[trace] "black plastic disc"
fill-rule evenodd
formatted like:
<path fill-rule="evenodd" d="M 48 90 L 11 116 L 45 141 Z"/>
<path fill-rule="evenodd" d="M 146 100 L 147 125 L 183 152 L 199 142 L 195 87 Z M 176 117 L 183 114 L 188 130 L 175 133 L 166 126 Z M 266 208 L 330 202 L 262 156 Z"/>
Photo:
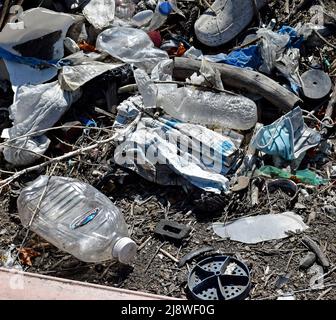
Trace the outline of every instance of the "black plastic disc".
<path fill-rule="evenodd" d="M 309 99 L 315 100 L 319 100 L 325 98 L 330 92 L 332 87 L 332 83 L 330 77 L 325 72 L 321 70 L 317 70 L 313 69 L 308 71 L 304 73 L 301 77 L 303 84 L 303 88 L 302 88 L 304 96 Z"/>
<path fill-rule="evenodd" d="M 188 282 L 189 291 L 194 299 L 203 300 L 240 300 L 244 299 L 248 296 L 250 289 L 250 275 L 248 267 L 240 261 L 232 257 L 220 255 L 211 256 L 197 263 L 190 272 Z"/>

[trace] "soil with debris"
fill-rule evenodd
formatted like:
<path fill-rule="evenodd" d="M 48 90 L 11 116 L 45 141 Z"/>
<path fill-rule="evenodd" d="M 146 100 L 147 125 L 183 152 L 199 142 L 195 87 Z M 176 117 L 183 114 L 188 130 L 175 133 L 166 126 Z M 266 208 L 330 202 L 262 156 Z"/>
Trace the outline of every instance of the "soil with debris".
<path fill-rule="evenodd" d="M 90 153 L 56 165 L 49 166 L 47 171 L 54 170 L 54 175 L 77 178 L 96 187 L 106 195 L 121 209 L 130 228 L 132 238 L 140 246 L 134 265 L 126 266 L 113 261 L 100 264 L 90 264 L 82 262 L 52 246 L 31 231 L 25 240 L 26 230 L 22 227 L 17 211 L 16 201 L 23 185 L 46 171 L 44 170 L 28 174 L 3 189 L 0 198 L 0 250 L 6 252 L 12 246 L 12 256 L 16 255 L 21 245 L 25 241 L 18 260 L 25 271 L 105 285 L 181 298 L 187 298 L 187 282 L 189 271 L 195 263 L 194 261 L 180 268 L 172 258 L 179 259 L 186 254 L 203 246 L 212 246 L 215 251 L 238 258 L 246 263 L 251 271 L 252 286 L 249 299 L 276 299 L 281 292 L 294 292 L 296 299 L 335 299 L 336 274 L 333 270 L 336 259 L 336 244 L 334 240 L 336 232 L 336 191 L 333 184 L 317 187 L 298 186 L 309 194 L 300 192 L 295 201 L 280 191 L 268 194 L 265 190 L 260 190 L 258 205 L 252 207 L 250 203 L 250 189 L 223 196 L 202 194 L 197 190 L 193 193 L 187 193 L 183 188 L 158 186 L 143 179 L 134 173 L 118 167 L 111 162 L 111 150 L 106 146 L 94 150 Z M 212 223 L 232 221 L 241 217 L 267 213 L 281 213 L 287 211 L 293 211 L 301 215 L 309 228 L 304 232 L 317 242 L 331 263 L 330 274 L 325 276 L 323 288 L 312 290 L 311 285 L 321 274 L 299 269 L 300 261 L 310 251 L 302 241 L 302 234 L 290 234 L 288 238 L 251 245 L 244 244 L 223 239 L 215 235 L 212 229 Z M 172 243 L 168 240 L 162 240 L 154 235 L 154 228 L 161 219 L 167 219 L 191 226 L 192 230 L 188 237 L 180 243 Z M 104 78 L 99 84 L 95 78 L 94 83 L 86 83 L 86 94 L 63 118 L 69 120 L 77 110 L 83 111 L 83 103 L 87 114 L 95 113 L 92 106 L 103 107 L 105 102 L 103 93 L 95 89 L 97 85 L 104 85 Z M 288 15 L 284 11 L 286 1 L 272 1 L 267 9 L 262 10 L 262 19 L 267 24 L 273 17 L 280 21 Z M 79 136 L 76 144 L 84 146 L 106 134 L 102 131 L 92 130 Z M 336 163 L 334 151 L 332 156 L 322 163 L 316 161 L 311 169 L 326 177 L 327 166 Z M 0 158 L 0 179 L 8 177 L 7 171 L 14 170 Z M 100 114 L 98 117 L 105 127 L 111 126 L 114 120 L 113 115 Z M 61 144 L 48 151 L 47 156 L 55 156 L 67 146 Z M 308 15 L 307 10 L 303 10 L 291 20 L 304 22 Z M 322 1 L 329 10 L 336 11 L 336 6 L 334 0 Z M 334 50 L 326 49 L 330 57 L 334 58 Z M 2 105 L 10 105 L 10 100 L 1 100 Z M 332 43 L 336 44 L 335 38 L 328 38 Z M 57 146 L 58 140 L 54 137 L 53 144 Z M 312 51 L 317 53 L 321 47 Z M 173 257 L 168 257 L 164 252 L 168 253 Z"/>

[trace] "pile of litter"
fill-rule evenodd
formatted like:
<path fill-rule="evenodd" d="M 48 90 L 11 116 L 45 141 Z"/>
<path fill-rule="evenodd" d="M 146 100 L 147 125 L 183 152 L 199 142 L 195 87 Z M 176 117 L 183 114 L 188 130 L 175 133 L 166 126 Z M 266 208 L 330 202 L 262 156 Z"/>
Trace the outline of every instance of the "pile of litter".
<path fill-rule="evenodd" d="M 0 210 L 0 265 L 7 267 L 178 297 L 206 300 L 255 299 L 292 299 L 323 298 L 331 295 L 336 249 L 332 244 L 336 207 L 335 181 L 336 175 L 335 143 L 336 7 L 335 2 L 276 0 L 217 0 L 213 2 L 173 0 L 68 0 L 44 1 L 37 7 L 35 2 L 2 0 L 0 4 Z M 223 285 L 214 288 L 214 279 Z M 314 277 L 322 280 L 317 284 L 311 281 Z"/>

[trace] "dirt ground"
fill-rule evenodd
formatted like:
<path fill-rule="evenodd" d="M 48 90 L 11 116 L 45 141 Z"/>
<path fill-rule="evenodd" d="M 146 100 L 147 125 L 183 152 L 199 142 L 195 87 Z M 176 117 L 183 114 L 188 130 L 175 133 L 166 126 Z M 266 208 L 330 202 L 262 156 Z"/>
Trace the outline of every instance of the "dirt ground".
<path fill-rule="evenodd" d="M 230 221 L 240 217 L 272 212 L 277 213 L 293 211 L 301 215 L 310 228 L 304 232 L 318 242 L 331 263 L 329 270 L 333 270 L 336 259 L 336 244 L 335 240 L 336 228 L 336 191 L 333 185 L 316 188 L 300 185 L 300 189 L 305 189 L 308 193 L 307 197 L 300 191 L 297 201 L 291 201 L 289 197 L 280 191 L 267 195 L 265 191 L 260 191 L 259 204 L 253 208 L 250 203 L 249 190 L 227 196 L 218 197 L 207 195 L 203 200 L 199 191 L 188 193 L 182 188 L 160 186 L 146 181 L 134 173 L 117 168 L 111 165 L 108 150 L 97 150 L 74 164 L 69 161 L 56 165 L 54 174 L 78 178 L 97 187 L 113 201 L 121 209 L 130 228 L 132 237 L 140 247 L 134 265 L 125 266 L 115 262 L 108 262 L 101 264 L 89 264 L 82 262 L 50 245 L 33 233 L 28 234 L 24 247 L 34 249 L 40 255 L 32 259 L 32 266 L 21 265 L 25 271 L 77 280 L 186 299 L 188 274 L 196 260 L 180 268 L 177 264 L 158 249 L 161 248 L 177 259 L 192 251 L 204 246 L 212 246 L 215 251 L 236 257 L 246 263 L 250 269 L 252 285 L 249 299 L 276 299 L 280 292 L 294 292 L 296 299 L 335 299 L 336 272 L 332 272 L 324 278 L 324 289 L 313 290 L 309 287 L 318 274 L 299 269 L 300 261 L 309 251 L 302 241 L 302 234 L 291 234 L 288 238 L 250 245 L 222 239 L 214 234 L 211 223 Z M 13 243 L 19 249 L 27 231 L 22 228 L 17 211 L 16 200 L 24 183 L 44 172 L 36 172 L 17 180 L 4 190 L 0 196 L 0 250 L 7 251 Z M 152 233 L 157 223 L 164 218 L 191 226 L 192 230 L 189 236 L 180 243 L 176 244 L 158 238 Z M 262 10 L 262 20 L 267 24 L 272 18 L 283 19 L 286 15 L 284 11 L 284 1 L 271 1 L 268 8 Z M 327 160 L 314 162 L 311 168 L 325 176 L 328 165 L 335 164 L 335 151 Z M 112 166 L 116 169 L 102 182 L 96 175 L 97 169 L 102 173 L 110 172 Z M 333 0 L 324 1 L 327 8 L 336 12 L 336 5 Z M 293 19 L 306 20 L 307 14 L 305 9 Z M 4 170 L 12 169 L 0 158 L 0 168 Z M 113 119 L 102 116 L 102 121 L 107 125 L 113 124 Z M 0 173 L 0 178 L 8 177 L 4 173 Z M 85 143 L 85 136 L 80 142 Z"/>

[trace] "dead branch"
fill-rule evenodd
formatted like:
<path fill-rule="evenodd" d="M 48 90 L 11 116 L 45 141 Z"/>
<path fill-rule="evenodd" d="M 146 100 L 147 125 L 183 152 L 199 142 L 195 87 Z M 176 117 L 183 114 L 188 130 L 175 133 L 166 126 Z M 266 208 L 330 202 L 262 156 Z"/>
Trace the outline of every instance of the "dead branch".
<path fill-rule="evenodd" d="M 78 149 L 79 150 L 72 151 L 61 156 L 53 158 L 43 163 L 39 164 L 29 167 L 17 172 L 10 177 L 0 181 L 0 191 L 7 185 L 8 185 L 21 176 L 27 173 L 40 169 L 44 168 L 51 164 L 65 160 L 78 155 L 83 154 L 100 146 L 106 144 L 113 142 L 118 136 L 121 136 L 131 129 L 138 121 L 141 117 L 140 113 L 137 118 L 125 129 L 119 131 L 110 137 L 104 140 L 98 141 L 94 144 L 90 146 Z"/>

